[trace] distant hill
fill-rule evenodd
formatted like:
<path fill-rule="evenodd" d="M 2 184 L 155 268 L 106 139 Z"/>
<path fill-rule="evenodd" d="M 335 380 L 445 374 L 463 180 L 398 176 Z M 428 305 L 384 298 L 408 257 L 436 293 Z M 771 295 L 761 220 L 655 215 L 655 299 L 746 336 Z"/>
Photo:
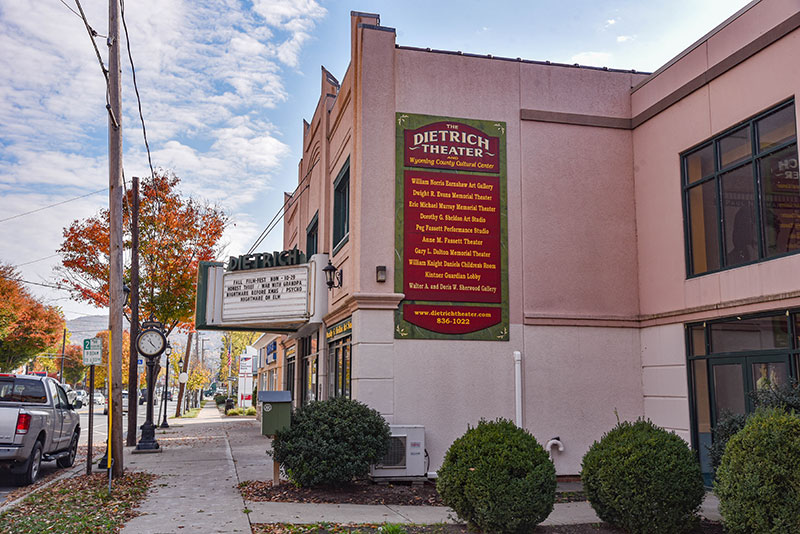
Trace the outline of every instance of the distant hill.
<path fill-rule="evenodd" d="M 71 335 L 70 339 L 72 344 L 81 344 L 84 339 L 96 337 L 97 333 L 108 329 L 108 315 L 91 315 L 80 317 L 66 321 L 66 328 Z M 128 321 L 123 318 L 123 330 L 129 330 L 130 326 Z"/>

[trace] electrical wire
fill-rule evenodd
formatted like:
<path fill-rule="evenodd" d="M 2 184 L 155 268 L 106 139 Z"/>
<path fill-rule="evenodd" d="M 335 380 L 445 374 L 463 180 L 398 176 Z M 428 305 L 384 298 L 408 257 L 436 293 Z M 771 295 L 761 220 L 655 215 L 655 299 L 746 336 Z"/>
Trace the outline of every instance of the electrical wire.
<path fill-rule="evenodd" d="M 142 126 L 143 137 L 152 178 L 155 183 L 155 175 L 152 162 L 149 144 L 147 139 L 145 123 L 143 116 L 141 101 L 136 78 L 136 74 L 130 46 L 129 34 L 126 23 L 125 14 L 124 0 L 120 0 L 120 12 L 126 39 L 126 44 L 132 75 L 133 84 L 137 100 L 139 116 Z"/>
<path fill-rule="evenodd" d="M 109 85 L 109 73 L 104 64 L 98 48 L 93 38 L 98 34 L 90 26 L 84 12 L 79 0 L 75 0 L 76 5 L 80 11 L 80 15 L 83 21 L 91 41 L 106 82 L 106 108 L 115 130 L 119 128 L 119 123 L 114 115 L 110 104 Z"/>
<path fill-rule="evenodd" d="M 67 291 L 71 291 L 68 288 L 58 285 L 49 284 L 34 282 L 22 279 L 17 279 L 11 278 L 8 280 L 16 281 L 16 282 L 45 287 L 53 289 Z"/>
<path fill-rule="evenodd" d="M 39 212 L 44 210 L 62 205 L 66 203 L 81 199 L 105 191 L 109 189 L 107 187 L 102 189 L 83 195 L 66 200 L 50 205 L 40 208 L 1 219 L 0 218 L 0 223 L 4 222 L 27 215 Z"/>
<path fill-rule="evenodd" d="M 320 160 L 318 159 L 313 163 L 300 182 L 295 190 L 279 209 L 253 244 L 248 251 L 247 254 L 251 254 L 263 241 L 275 227 L 282 217 L 289 202 L 296 200 L 306 190 L 310 187 L 310 180 L 305 185 L 302 190 L 298 191 L 301 185 L 310 175 L 313 170 Z"/>
<path fill-rule="evenodd" d="M 16 268 L 34 263 L 55 257 L 59 256 L 61 255 L 57 253 L 52 255 L 41 258 L 23 263 L 14 265 L 13 267 Z"/>

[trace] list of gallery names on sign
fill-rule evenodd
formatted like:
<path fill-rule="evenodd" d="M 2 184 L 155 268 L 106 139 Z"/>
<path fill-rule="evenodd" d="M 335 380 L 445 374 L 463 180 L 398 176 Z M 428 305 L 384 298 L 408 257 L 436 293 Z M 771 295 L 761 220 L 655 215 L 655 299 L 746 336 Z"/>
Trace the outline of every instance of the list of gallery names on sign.
<path fill-rule="evenodd" d="M 500 275 L 499 194 L 496 178 L 476 175 L 458 175 L 413 170 L 405 172 L 405 290 L 406 298 L 413 300 L 429 300 L 483 302 L 500 302 Z"/>

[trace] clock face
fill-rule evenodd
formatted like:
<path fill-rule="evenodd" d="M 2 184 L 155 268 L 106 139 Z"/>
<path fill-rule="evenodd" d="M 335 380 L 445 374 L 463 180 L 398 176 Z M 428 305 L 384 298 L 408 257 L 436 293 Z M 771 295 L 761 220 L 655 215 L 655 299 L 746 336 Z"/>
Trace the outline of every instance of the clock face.
<path fill-rule="evenodd" d="M 138 348 L 141 353 L 148 356 L 152 356 L 161 353 L 165 346 L 165 338 L 158 330 L 145 330 L 139 337 L 137 343 Z"/>

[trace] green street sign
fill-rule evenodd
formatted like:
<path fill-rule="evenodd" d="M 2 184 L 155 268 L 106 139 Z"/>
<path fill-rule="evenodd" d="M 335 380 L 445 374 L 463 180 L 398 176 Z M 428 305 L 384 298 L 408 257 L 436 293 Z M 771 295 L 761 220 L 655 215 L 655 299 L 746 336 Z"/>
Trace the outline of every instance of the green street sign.
<path fill-rule="evenodd" d="M 91 338 L 89 339 L 84 339 L 83 344 L 83 361 L 84 365 L 102 365 L 102 339 L 98 338 Z"/>

